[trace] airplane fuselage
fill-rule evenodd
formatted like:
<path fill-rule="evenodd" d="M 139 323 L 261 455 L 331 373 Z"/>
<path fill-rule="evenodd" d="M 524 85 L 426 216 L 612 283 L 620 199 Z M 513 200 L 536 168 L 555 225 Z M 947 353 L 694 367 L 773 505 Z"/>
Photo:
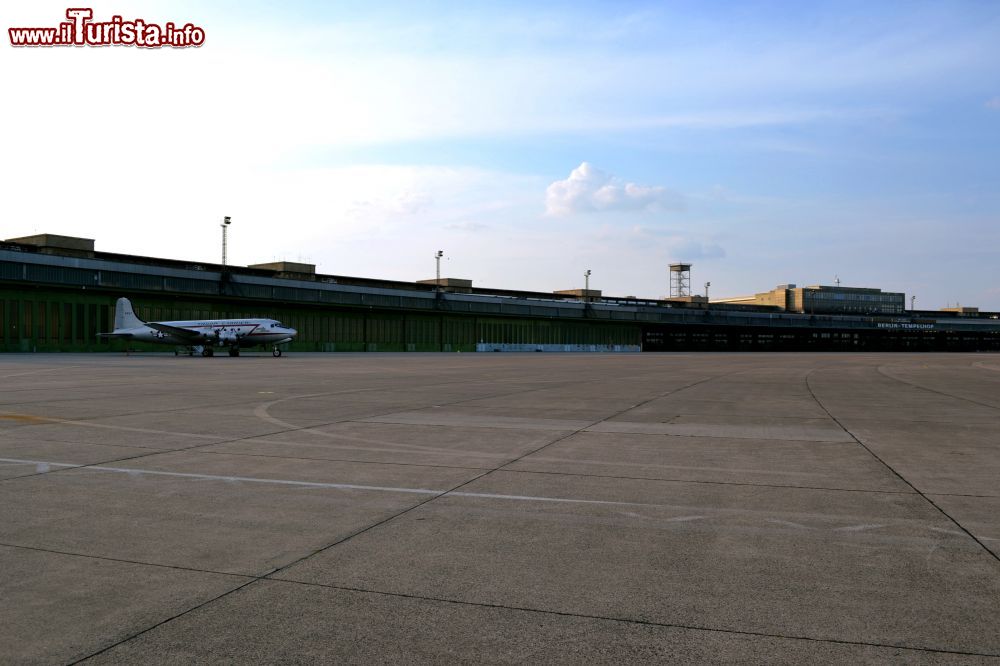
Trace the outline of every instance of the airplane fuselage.
<path fill-rule="evenodd" d="M 128 298 L 122 297 L 115 304 L 115 329 L 109 333 L 100 333 L 99 337 L 121 339 L 184 346 L 192 353 L 200 353 L 204 356 L 213 356 L 213 347 L 228 347 L 230 356 L 239 356 L 240 348 L 273 345 L 272 353 L 276 358 L 281 356 L 280 344 L 291 341 L 297 334 L 296 330 L 276 320 L 258 318 L 146 322 L 137 317 Z"/>
<path fill-rule="evenodd" d="M 184 329 L 200 335 L 196 338 L 176 335 L 145 324 L 133 328 L 116 330 L 117 334 L 129 334 L 133 340 L 166 344 L 187 345 L 241 346 L 246 347 L 259 345 L 276 344 L 289 340 L 296 332 L 274 320 L 266 319 L 229 319 L 225 320 L 199 320 L 154 322 L 165 327 Z"/>

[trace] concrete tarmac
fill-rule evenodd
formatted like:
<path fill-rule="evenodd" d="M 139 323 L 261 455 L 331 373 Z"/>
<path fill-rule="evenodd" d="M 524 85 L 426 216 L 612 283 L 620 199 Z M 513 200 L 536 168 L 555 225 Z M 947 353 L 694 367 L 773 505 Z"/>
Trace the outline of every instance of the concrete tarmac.
<path fill-rule="evenodd" d="M 993 355 L 825 354 L 302 354 L 199 358 L 164 355 L 0 355 L 0 663 L 394 662 L 813 663 L 1000 664 L 1000 357 Z"/>

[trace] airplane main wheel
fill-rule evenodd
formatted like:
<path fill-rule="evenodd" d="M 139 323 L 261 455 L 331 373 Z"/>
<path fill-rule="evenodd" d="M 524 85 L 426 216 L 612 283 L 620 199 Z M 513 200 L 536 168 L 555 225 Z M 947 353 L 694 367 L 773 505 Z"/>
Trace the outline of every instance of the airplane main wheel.
<path fill-rule="evenodd" d="M 210 348 L 207 348 L 202 351 L 202 356 L 205 357 L 210 357 L 214 356 L 214 350 Z"/>
<path fill-rule="evenodd" d="M 240 355 L 239 348 L 235 347 L 230 347 L 229 352 L 229 356 L 233 357 L 237 357 Z"/>
<path fill-rule="evenodd" d="M 282 353 L 282 352 L 279 348 L 275 347 L 272 352 L 272 355 L 277 358 L 277 357 L 281 357 Z"/>

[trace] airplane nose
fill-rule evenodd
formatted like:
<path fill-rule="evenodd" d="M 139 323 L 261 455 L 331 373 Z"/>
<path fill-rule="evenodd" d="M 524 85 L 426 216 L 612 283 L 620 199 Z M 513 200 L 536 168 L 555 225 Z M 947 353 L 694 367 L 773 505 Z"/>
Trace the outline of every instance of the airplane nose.
<path fill-rule="evenodd" d="M 293 328 L 289 328 L 288 331 L 289 335 L 294 336 L 298 335 L 297 334 L 297 330 Z"/>

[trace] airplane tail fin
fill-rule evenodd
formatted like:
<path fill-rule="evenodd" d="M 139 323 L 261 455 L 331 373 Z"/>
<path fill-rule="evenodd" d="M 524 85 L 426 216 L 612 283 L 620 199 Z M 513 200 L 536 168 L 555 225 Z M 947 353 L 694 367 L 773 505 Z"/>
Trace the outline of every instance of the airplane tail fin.
<path fill-rule="evenodd" d="M 130 329 L 143 326 L 144 322 L 135 315 L 129 299 L 123 297 L 118 299 L 115 308 L 114 330 Z"/>

